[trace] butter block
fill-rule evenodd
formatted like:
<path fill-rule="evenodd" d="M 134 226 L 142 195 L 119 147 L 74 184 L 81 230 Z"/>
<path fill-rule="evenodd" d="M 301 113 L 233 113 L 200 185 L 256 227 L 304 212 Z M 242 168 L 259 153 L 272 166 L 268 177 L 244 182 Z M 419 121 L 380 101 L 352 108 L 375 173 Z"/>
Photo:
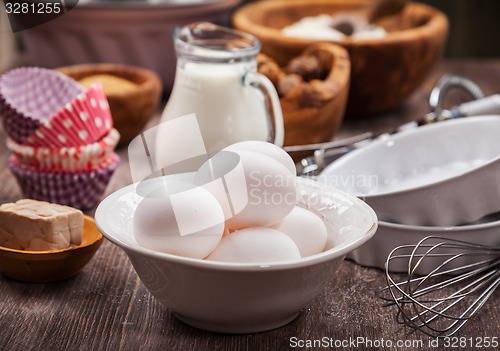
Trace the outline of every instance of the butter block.
<path fill-rule="evenodd" d="M 67 248 L 73 245 L 80 245 L 83 237 L 83 213 L 79 210 L 66 206 L 46 202 L 27 199 L 23 199 L 13 203 L 8 203 L 0 205 L 0 246 L 21 250 L 35 251 L 58 250 Z"/>

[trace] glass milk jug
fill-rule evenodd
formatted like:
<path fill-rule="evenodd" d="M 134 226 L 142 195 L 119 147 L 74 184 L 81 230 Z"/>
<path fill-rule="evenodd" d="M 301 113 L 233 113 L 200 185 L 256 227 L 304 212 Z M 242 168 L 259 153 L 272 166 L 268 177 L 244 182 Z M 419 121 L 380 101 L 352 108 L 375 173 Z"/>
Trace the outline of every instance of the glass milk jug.
<path fill-rule="evenodd" d="M 247 140 L 255 140 L 268 141 L 282 146 L 284 135 L 282 114 L 278 96 L 272 82 L 257 71 L 256 57 L 260 49 L 260 43 L 257 38 L 243 32 L 204 22 L 200 22 L 177 28 L 174 35 L 174 39 L 177 56 L 176 76 L 170 97 L 161 117 L 160 124 L 190 114 L 195 113 L 207 155 L 211 156 L 223 148 L 236 142 Z M 171 152 L 172 144 L 161 135 L 157 136 L 156 151 L 160 156 L 162 152 Z"/>

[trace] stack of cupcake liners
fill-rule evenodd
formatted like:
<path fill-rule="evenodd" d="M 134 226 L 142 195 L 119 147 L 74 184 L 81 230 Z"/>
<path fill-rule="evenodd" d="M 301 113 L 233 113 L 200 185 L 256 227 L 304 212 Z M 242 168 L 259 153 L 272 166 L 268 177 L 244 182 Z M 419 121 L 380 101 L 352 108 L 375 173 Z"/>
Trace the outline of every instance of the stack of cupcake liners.
<path fill-rule="evenodd" d="M 48 119 L 54 114 L 63 106 L 79 94 L 84 92 L 83 87 L 73 80 L 55 71 L 38 68 L 21 68 L 10 71 L 2 76 L 0 80 L 0 111 L 5 132 L 16 142 L 21 143 L 33 132 L 38 129 L 43 122 Z"/>
<path fill-rule="evenodd" d="M 8 135 L 7 146 L 13 152 L 7 164 L 15 176 L 24 196 L 28 198 L 58 203 L 86 210 L 96 205 L 104 193 L 109 181 L 120 161 L 114 150 L 119 140 L 119 133 L 113 126 L 109 105 L 100 85 L 95 83 L 86 90 L 70 77 L 49 69 L 31 67 L 16 69 L 8 72 L 0 78 L 0 113 L 5 131 Z"/>
<path fill-rule="evenodd" d="M 110 159 L 119 140 L 120 136 L 117 130 L 113 128 L 104 137 L 97 141 L 90 144 L 71 147 L 64 146 L 59 148 L 53 147 L 36 146 L 22 145 L 9 138 L 7 141 L 7 146 L 13 153 L 21 164 L 37 168 L 68 171 L 81 171 L 96 168 L 106 160 Z"/>

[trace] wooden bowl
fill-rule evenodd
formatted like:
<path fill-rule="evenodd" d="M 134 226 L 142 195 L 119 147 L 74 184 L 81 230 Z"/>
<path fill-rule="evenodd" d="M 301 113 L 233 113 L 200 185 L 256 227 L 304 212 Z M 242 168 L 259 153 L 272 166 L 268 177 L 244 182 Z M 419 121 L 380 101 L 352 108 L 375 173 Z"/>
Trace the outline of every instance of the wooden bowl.
<path fill-rule="evenodd" d="M 84 227 L 83 240 L 81 245 L 67 249 L 52 251 L 32 251 L 18 250 L 2 247 L 0 247 L 0 270 L 4 276 L 13 279 L 29 282 L 51 282 L 69 278 L 79 273 L 95 254 L 103 241 L 103 237 L 98 230 L 92 217 L 84 216 Z"/>
<path fill-rule="evenodd" d="M 416 3 L 409 3 L 400 15 L 385 19 L 378 23 L 388 31 L 387 36 L 381 39 L 364 40 L 348 38 L 335 43 L 342 45 L 348 51 L 351 62 L 351 83 L 346 114 L 358 116 L 383 112 L 399 105 L 424 81 L 443 52 L 448 30 L 448 22 L 445 15 L 432 7 Z M 316 16 L 322 14 L 332 14 L 347 11 L 364 11 L 370 3 L 370 0 L 334 0 L 330 1 L 316 0 L 276 0 L 251 3 L 239 9 L 232 18 L 235 27 L 258 37 L 262 43 L 261 52 L 273 58 L 281 65 L 298 55 L 309 45 L 320 40 L 286 37 L 281 33 L 281 29 L 307 16 Z"/>
<path fill-rule="evenodd" d="M 104 74 L 122 78 L 136 84 L 135 89 L 122 92 L 115 92 L 109 93 L 105 91 L 113 119 L 114 126 L 119 132 L 121 136 L 119 144 L 122 145 L 127 144 L 136 136 L 140 133 L 148 121 L 157 111 L 161 96 L 162 90 L 162 84 L 158 75 L 152 71 L 143 68 L 125 65 L 109 64 L 83 64 L 58 68 L 57 70 L 69 76 L 78 81 L 82 79 L 93 75 Z"/>
<path fill-rule="evenodd" d="M 294 61 L 301 58 L 316 57 L 320 65 L 320 71 L 324 72 L 324 78 L 301 82 L 296 85 L 284 95 L 279 98 L 283 114 L 285 134 L 284 146 L 326 142 L 332 140 L 342 122 L 348 97 L 350 70 L 350 64 L 348 55 L 345 49 L 337 45 L 326 43 L 319 43 L 308 46 Z M 278 80 L 279 75 L 284 76 L 285 72 L 277 66 L 273 59 L 261 54 L 258 59 L 259 72 L 265 74 L 275 85 L 279 85 Z M 273 65 L 278 68 L 278 72 L 272 69 Z"/>

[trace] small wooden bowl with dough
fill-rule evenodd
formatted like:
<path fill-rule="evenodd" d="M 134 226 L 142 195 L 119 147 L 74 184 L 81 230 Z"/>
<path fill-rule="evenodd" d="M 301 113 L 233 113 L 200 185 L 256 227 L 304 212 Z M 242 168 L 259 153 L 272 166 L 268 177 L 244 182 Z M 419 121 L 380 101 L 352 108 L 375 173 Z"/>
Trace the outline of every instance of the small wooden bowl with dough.
<path fill-rule="evenodd" d="M 162 90 L 162 84 L 160 78 L 155 72 L 139 67 L 115 64 L 83 64 L 58 68 L 57 71 L 65 74 L 76 80 L 85 87 L 94 82 L 100 82 L 109 104 L 113 120 L 114 126 L 119 132 L 121 136 L 119 144 L 124 145 L 128 144 L 132 139 L 140 133 L 146 124 L 156 113 L 160 102 Z"/>
<path fill-rule="evenodd" d="M 84 227 L 82 244 L 80 245 L 61 250 L 49 251 L 32 251 L 18 250 L 2 247 L 0 247 L 0 270 L 4 276 L 13 279 L 28 282 L 51 282 L 66 279 L 72 277 L 81 271 L 94 255 L 103 241 L 103 237 L 97 228 L 93 218 L 88 216 L 84 216 Z"/>

